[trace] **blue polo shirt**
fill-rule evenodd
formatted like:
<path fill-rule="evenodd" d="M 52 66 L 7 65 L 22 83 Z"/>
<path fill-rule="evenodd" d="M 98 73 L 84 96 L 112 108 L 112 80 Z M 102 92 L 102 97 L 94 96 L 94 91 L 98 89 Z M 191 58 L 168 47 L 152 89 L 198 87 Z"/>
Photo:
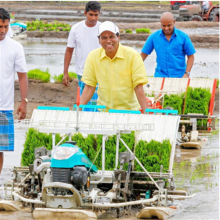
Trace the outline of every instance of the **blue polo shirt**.
<path fill-rule="evenodd" d="M 162 29 L 157 31 L 149 36 L 142 49 L 142 53 L 150 55 L 154 48 L 157 56 L 156 63 L 157 61 L 157 66 L 155 70 L 155 77 L 169 77 L 182 78 L 185 72 L 186 68 L 186 63 L 185 56 L 194 54 L 196 52 L 192 43 L 188 35 L 180 30 L 174 27 L 174 31 L 171 37 L 169 42 L 167 39 L 162 30 Z"/>

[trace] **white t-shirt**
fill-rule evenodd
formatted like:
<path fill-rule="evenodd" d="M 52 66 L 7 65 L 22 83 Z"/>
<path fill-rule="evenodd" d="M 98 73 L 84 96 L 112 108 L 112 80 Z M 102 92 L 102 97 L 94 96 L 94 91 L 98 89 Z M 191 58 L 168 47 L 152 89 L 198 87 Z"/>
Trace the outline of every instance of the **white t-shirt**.
<path fill-rule="evenodd" d="M 7 36 L 12 38 L 13 36 L 13 31 L 10 25 L 9 26 L 9 30 L 8 28 Z"/>
<path fill-rule="evenodd" d="M 0 110 L 13 110 L 14 108 L 14 89 L 15 73 L 20 72 L 26 74 L 27 72 L 24 50 L 22 45 L 18 42 L 14 40 L 7 36 L 2 40 L 0 42 Z"/>
<path fill-rule="evenodd" d="M 83 72 L 84 64 L 89 52 L 97 48 L 101 47 L 98 40 L 98 28 L 101 23 L 99 22 L 93 27 L 89 27 L 85 24 L 85 20 L 84 20 L 80 22 L 79 22 L 72 26 L 72 27 L 69 34 L 68 40 L 67 47 L 74 48 L 75 52 L 75 70 L 77 74 L 82 76 Z"/>

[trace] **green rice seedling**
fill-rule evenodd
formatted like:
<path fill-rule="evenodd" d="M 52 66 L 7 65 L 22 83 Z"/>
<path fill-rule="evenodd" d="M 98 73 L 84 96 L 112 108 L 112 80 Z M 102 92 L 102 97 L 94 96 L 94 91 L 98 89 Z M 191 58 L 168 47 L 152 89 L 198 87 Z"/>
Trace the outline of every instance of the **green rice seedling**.
<path fill-rule="evenodd" d="M 34 150 L 39 147 L 44 146 L 49 150 L 51 150 L 52 142 L 52 134 L 41 133 L 35 129 L 30 128 L 26 134 L 26 140 L 24 146 L 24 150 L 23 150 L 21 162 L 23 166 L 27 166 L 32 163 L 33 163 L 34 159 Z M 92 161 L 95 159 L 97 151 L 101 147 L 102 143 L 102 135 L 94 136 L 96 135 L 89 135 L 86 137 L 79 133 L 76 133 L 72 138 L 73 141 L 77 141 L 77 144 L 82 150 Z M 105 170 L 114 170 L 115 162 L 115 155 L 116 135 L 112 136 L 109 136 L 106 143 Z M 134 131 L 130 134 L 122 134 L 121 138 L 122 138 L 131 150 L 133 150 L 135 140 L 134 135 Z M 99 154 L 94 164 L 99 168 L 97 169 L 102 169 L 102 156 L 103 155 Z M 56 133 L 56 145 L 61 139 L 61 135 Z M 125 147 L 120 142 L 120 152 L 125 152 Z M 63 142 L 67 141 L 67 138 L 63 141 Z"/>
<path fill-rule="evenodd" d="M 14 12 L 10 14 L 10 18 L 13 19 L 15 18 L 14 13 Z"/>
<path fill-rule="evenodd" d="M 172 107 L 173 109 L 178 110 L 178 113 L 181 114 L 182 112 L 183 101 L 184 93 L 179 95 L 177 94 L 173 94 L 169 95 L 165 94 L 164 99 L 164 108 L 168 107 Z"/>
<path fill-rule="evenodd" d="M 209 114 L 209 103 L 211 98 L 211 94 L 208 88 L 196 88 L 188 87 L 186 96 L 185 105 L 185 109 L 183 113 L 184 114 L 191 113 L 195 113 L 207 115 Z M 207 121 L 206 119 L 202 121 L 201 119 L 198 119 L 197 124 L 198 128 L 201 129 L 207 129 Z"/>
<path fill-rule="evenodd" d="M 135 148 L 136 156 L 149 172 L 160 172 L 160 167 L 162 164 L 165 172 L 169 169 L 169 161 L 171 149 L 171 144 L 169 140 L 164 140 L 162 143 L 154 140 L 152 140 L 149 142 L 141 140 L 142 141 L 139 141 Z M 135 163 L 135 167 L 136 171 L 142 171 L 142 169 L 136 161 Z"/>
<path fill-rule="evenodd" d="M 56 21 L 49 23 L 45 22 L 47 21 L 42 21 L 36 20 L 35 21 L 29 22 L 27 22 L 27 31 L 69 31 L 71 28 L 69 24 L 63 23 Z"/>
<path fill-rule="evenodd" d="M 133 33 L 132 29 L 128 29 L 124 31 L 126 32 L 124 33 Z"/>
<path fill-rule="evenodd" d="M 167 139 L 162 142 L 153 141 L 153 140 L 149 142 L 141 141 L 137 144 L 136 149 L 137 156 L 143 164 L 146 169 L 150 171 L 156 172 L 160 172 L 160 166 L 162 163 L 165 173 L 168 169 L 169 165 L 169 158 L 171 150 L 171 144 Z M 51 134 L 41 133 L 32 128 L 28 130 L 26 136 L 26 140 L 24 146 L 24 150 L 22 154 L 22 165 L 25 166 L 34 162 L 34 152 L 35 148 L 39 147 L 44 146 L 48 149 L 51 149 L 52 143 L 52 138 Z M 89 135 L 86 137 L 79 133 L 72 135 L 72 140 L 77 142 L 77 144 L 82 150 L 92 161 L 95 159 L 97 151 L 102 145 L 102 135 Z M 116 135 L 112 136 L 109 136 L 106 145 L 105 168 L 107 170 L 114 170 L 115 164 L 115 146 L 117 141 Z M 125 142 L 132 152 L 134 151 L 135 139 L 135 133 L 133 132 L 130 134 L 122 134 L 121 137 Z M 100 169 L 102 168 L 102 155 L 99 153 L 94 164 Z M 119 145 L 119 152 L 123 152 L 127 150 L 124 145 L 120 142 Z M 58 133 L 56 136 L 56 144 L 61 140 L 61 136 Z M 142 171 L 141 167 L 136 164 L 136 170 L 140 170 Z"/>
<path fill-rule="evenodd" d="M 26 136 L 26 140 L 24 144 L 24 149 L 22 153 L 21 164 L 24 166 L 29 166 L 29 164 L 32 164 L 35 158 L 34 154 L 35 148 L 42 147 L 40 146 L 44 146 L 49 150 L 51 150 L 52 146 L 52 134 L 50 134 L 42 133 L 37 130 L 33 128 L 31 128 L 27 131 Z M 61 138 L 60 134 L 56 134 L 55 137 L 55 143 L 58 144 L 61 139 Z M 66 138 L 63 142 L 67 141 L 68 138 Z"/>
<path fill-rule="evenodd" d="M 75 79 L 73 78 L 77 79 L 77 74 L 74 72 L 68 72 L 70 79 Z"/>
<path fill-rule="evenodd" d="M 29 79 L 34 79 L 39 80 L 43 82 L 49 82 L 50 80 L 50 74 L 48 69 L 45 71 L 43 71 L 39 69 L 35 69 L 28 71 L 28 73 L 27 74 Z"/>
<path fill-rule="evenodd" d="M 140 29 L 136 29 L 136 33 L 146 33 L 151 34 L 151 30 L 147 28 L 138 28 Z"/>
<path fill-rule="evenodd" d="M 58 75 L 59 76 L 55 75 L 53 76 L 53 80 L 56 82 L 62 82 L 64 74 L 62 74 Z M 68 72 L 70 80 L 77 79 L 77 74 L 73 72 Z"/>
<path fill-rule="evenodd" d="M 219 130 L 212 130 L 212 135 L 218 135 L 219 134 Z M 218 119 L 217 118 L 215 123 L 218 123 Z"/>
<path fill-rule="evenodd" d="M 217 79 L 216 89 L 217 88 L 219 88 L 219 79 Z"/>

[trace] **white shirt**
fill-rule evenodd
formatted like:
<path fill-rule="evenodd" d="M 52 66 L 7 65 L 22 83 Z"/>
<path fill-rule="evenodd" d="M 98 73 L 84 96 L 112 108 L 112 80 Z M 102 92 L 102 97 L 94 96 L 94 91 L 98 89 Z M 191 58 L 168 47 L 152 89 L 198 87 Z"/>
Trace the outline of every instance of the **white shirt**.
<path fill-rule="evenodd" d="M 10 25 L 9 26 L 9 30 L 8 28 L 7 36 L 12 38 L 13 36 L 13 31 Z"/>
<path fill-rule="evenodd" d="M 210 6 L 209 1 L 203 1 L 202 3 L 202 7 L 207 10 L 208 10 L 208 9 Z"/>
<path fill-rule="evenodd" d="M 89 52 L 97 48 L 101 47 L 98 40 L 98 28 L 101 23 L 99 22 L 93 27 L 89 27 L 85 24 L 85 20 L 82 21 L 77 23 L 71 28 L 68 39 L 67 47 L 74 48 L 75 52 L 75 70 L 77 74 L 82 76 L 83 72 L 84 64 Z"/>
<path fill-rule="evenodd" d="M 26 74 L 27 71 L 25 57 L 23 46 L 18 42 L 14 40 L 7 36 L 2 40 L 0 42 L 0 110 L 13 110 L 14 108 L 14 89 L 15 73 L 20 72 Z"/>

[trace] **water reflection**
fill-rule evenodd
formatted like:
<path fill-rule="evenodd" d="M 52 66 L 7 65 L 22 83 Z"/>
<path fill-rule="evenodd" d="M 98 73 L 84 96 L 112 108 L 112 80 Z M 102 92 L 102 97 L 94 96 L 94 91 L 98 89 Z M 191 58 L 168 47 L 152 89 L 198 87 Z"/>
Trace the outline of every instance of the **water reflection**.
<path fill-rule="evenodd" d="M 187 219 L 194 220 L 198 220 L 202 219 L 209 220 L 219 219 L 219 154 L 219 134 L 211 136 L 206 136 L 208 139 L 208 144 L 200 149 L 191 151 L 192 150 L 185 150 L 181 149 L 181 162 L 176 162 L 174 166 L 174 170 L 176 185 L 177 189 L 185 189 L 191 194 L 196 193 L 195 197 L 189 200 L 181 201 L 181 203 L 184 207 L 184 211 L 178 214 L 171 218 L 173 220 L 183 220 Z"/>

